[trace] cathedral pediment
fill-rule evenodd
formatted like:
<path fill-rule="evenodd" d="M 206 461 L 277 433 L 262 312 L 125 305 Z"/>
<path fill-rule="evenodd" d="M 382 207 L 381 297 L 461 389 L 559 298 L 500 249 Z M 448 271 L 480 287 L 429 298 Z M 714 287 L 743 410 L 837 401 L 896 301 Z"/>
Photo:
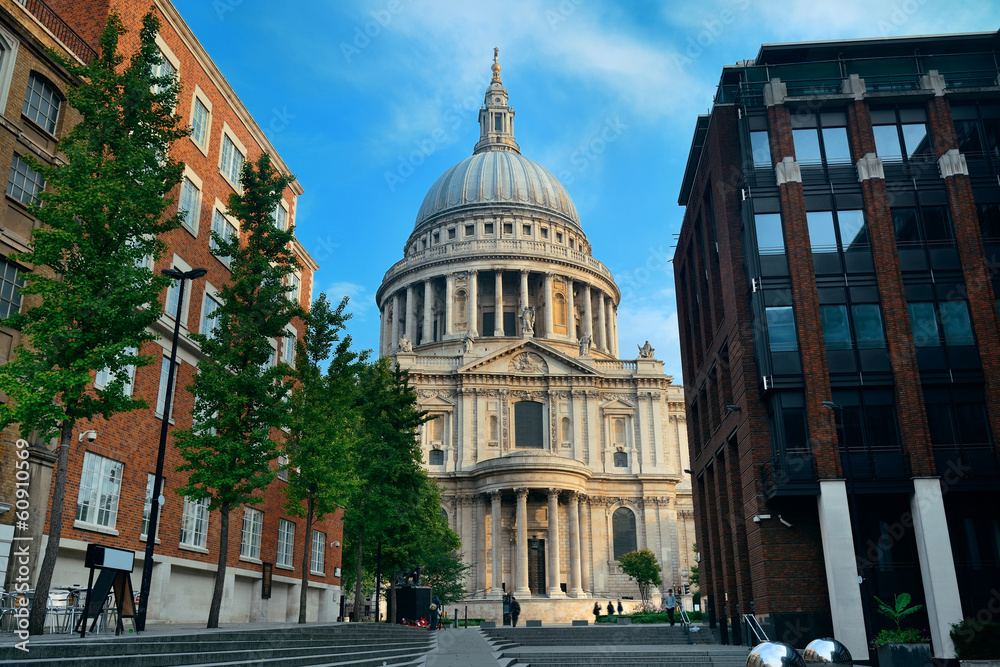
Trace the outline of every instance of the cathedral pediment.
<path fill-rule="evenodd" d="M 450 392 L 431 390 L 420 390 L 418 393 L 418 402 L 422 410 L 426 410 L 435 408 L 444 409 L 455 407 L 455 401 L 446 395 Z"/>
<path fill-rule="evenodd" d="M 596 375 L 595 369 L 583 363 L 533 339 L 519 341 L 459 368 L 458 373 L 489 373 L 523 375 Z"/>

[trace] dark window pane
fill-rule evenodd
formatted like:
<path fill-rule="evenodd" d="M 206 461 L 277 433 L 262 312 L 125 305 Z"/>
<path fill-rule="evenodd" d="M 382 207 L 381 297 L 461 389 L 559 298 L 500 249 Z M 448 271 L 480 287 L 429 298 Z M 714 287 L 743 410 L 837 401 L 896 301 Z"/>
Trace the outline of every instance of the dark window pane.
<path fill-rule="evenodd" d="M 765 166 L 770 167 L 772 163 L 771 158 L 768 135 L 767 131 L 750 131 L 752 158 L 755 166 Z"/>
<path fill-rule="evenodd" d="M 770 347 L 770 351 L 797 351 L 797 343 L 793 310 L 791 306 L 766 307 L 766 315 Z"/>
<path fill-rule="evenodd" d="M 628 454 L 624 452 L 619 452 L 615 451 L 613 455 L 613 459 L 614 467 L 619 468 L 624 468 L 628 467 Z"/>
<path fill-rule="evenodd" d="M 967 303 L 963 301 L 946 301 L 939 304 L 941 323 L 945 341 L 947 345 L 973 345 L 973 336 Z"/>
<path fill-rule="evenodd" d="M 985 404 L 974 402 L 956 402 L 956 422 L 958 426 L 959 438 L 963 445 L 985 444 L 990 442 L 988 420 Z"/>
<path fill-rule="evenodd" d="M 974 120 L 968 121 L 954 121 L 955 129 L 958 140 L 958 148 L 960 152 L 964 154 L 975 153 L 981 153 L 983 149 L 978 126 L 978 122 Z"/>
<path fill-rule="evenodd" d="M 528 401 L 516 402 L 514 408 L 515 430 L 515 446 L 521 448 L 535 448 L 542 449 L 544 445 L 543 433 L 542 404 Z"/>
<path fill-rule="evenodd" d="M 950 403 L 930 403 L 926 405 L 929 433 L 932 445 L 950 445 L 956 442 L 954 427 L 952 420 L 952 411 Z"/>
<path fill-rule="evenodd" d="M 940 346 L 940 336 L 935 315 L 934 304 L 930 302 L 909 302 L 908 306 L 914 342 L 917 347 Z"/>
<path fill-rule="evenodd" d="M 879 304 L 859 304 L 852 306 L 852 313 L 854 321 L 855 340 L 859 349 L 885 348 L 885 341 L 881 319 Z"/>
<path fill-rule="evenodd" d="M 782 407 L 782 414 L 785 442 L 785 449 L 786 453 L 803 453 L 808 451 L 808 441 L 804 408 L 796 407 Z"/>
<path fill-rule="evenodd" d="M 895 208 L 891 210 L 897 244 L 906 244 L 919 243 L 921 239 L 917 222 L 916 210 L 909 208 Z"/>
<path fill-rule="evenodd" d="M 869 449 L 888 449 L 897 450 L 899 446 L 895 411 L 892 405 L 869 405 L 865 407 L 866 444 Z"/>
<path fill-rule="evenodd" d="M 851 337 L 846 305 L 825 305 L 820 307 L 825 344 L 827 349 L 851 349 Z"/>
<path fill-rule="evenodd" d="M 1000 239 L 1000 204 L 982 204 L 977 206 L 977 211 L 980 224 L 981 233 L 984 239 Z"/>
<path fill-rule="evenodd" d="M 862 249 L 868 250 L 869 240 L 863 210 L 844 210 L 837 213 L 839 224 L 840 237 L 842 250 L 847 251 Z"/>
<path fill-rule="evenodd" d="M 913 124 L 903 123 L 901 126 L 905 146 L 908 157 L 913 158 L 922 155 L 929 155 L 931 152 L 931 147 L 925 124 L 921 123 Z"/>
<path fill-rule="evenodd" d="M 623 555 L 637 550 L 636 531 L 636 521 L 634 513 L 630 509 L 623 507 L 619 507 L 612 516 L 613 532 L 614 557 L 616 561 Z"/>
<path fill-rule="evenodd" d="M 942 206 L 936 206 L 934 207 L 922 207 L 921 212 L 923 219 L 923 224 L 925 240 L 929 242 L 948 242 L 953 241 L 954 235 L 950 219 L 947 208 Z"/>
<path fill-rule="evenodd" d="M 481 336 L 493 336 L 495 329 L 495 313 L 491 311 L 486 311 L 482 313 L 482 324 L 483 326 Z"/>
<path fill-rule="evenodd" d="M 792 131 L 796 160 L 800 163 L 817 163 L 822 160 L 818 136 L 816 129 L 808 128 L 810 129 L 798 129 Z"/>
<path fill-rule="evenodd" d="M 843 446 L 849 449 L 858 449 L 864 447 L 864 432 L 861 407 L 856 405 L 843 405 L 840 411 L 843 422 Z"/>
<path fill-rule="evenodd" d="M 902 156 L 902 151 L 896 125 L 875 125 L 873 130 L 876 146 L 876 151 L 878 156 L 884 159 L 898 158 Z"/>
<path fill-rule="evenodd" d="M 429 465 L 444 465 L 444 452 L 441 450 L 431 450 L 429 454 Z"/>

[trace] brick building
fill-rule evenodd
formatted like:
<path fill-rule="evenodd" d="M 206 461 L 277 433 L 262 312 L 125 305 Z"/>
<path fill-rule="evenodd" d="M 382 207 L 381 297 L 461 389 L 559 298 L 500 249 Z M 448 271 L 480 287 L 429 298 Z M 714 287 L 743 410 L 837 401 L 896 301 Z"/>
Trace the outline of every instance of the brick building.
<path fill-rule="evenodd" d="M 173 194 L 180 208 L 189 211 L 182 227 L 162 236 L 168 248 L 152 269 L 206 267 L 207 277 L 188 282 L 184 298 L 174 403 L 170 418 L 174 428 L 190 427 L 193 398 L 186 388 L 192 381 L 201 352 L 188 333 L 209 333 L 219 290 L 230 276 L 226 260 L 214 255 L 209 231 L 238 235 L 240 222 L 227 215 L 225 201 L 237 189 L 241 164 L 266 152 L 280 173 L 290 172 L 260 128 L 169 0 L 152 3 L 161 25 L 157 43 L 163 55 L 163 68 L 179 76 L 180 92 L 177 113 L 193 132 L 172 147 L 173 156 L 186 164 L 183 180 Z M 6 258 L 10 252 L 26 249 L 34 224 L 25 206 L 44 185 L 18 157 L 26 152 L 41 160 L 56 161 L 55 143 L 78 120 L 66 104 L 65 90 L 77 83 L 44 52 L 50 46 L 83 62 L 92 59 L 109 12 L 119 11 L 129 31 L 120 45 L 126 56 L 138 46 L 138 28 L 149 4 L 111 0 L 54 0 L 47 5 L 35 0 L 0 0 L 0 107 L 3 111 L 0 159 L 12 163 L 5 206 L 0 211 L 0 260 L 3 264 L 2 314 L 22 305 L 15 289 L 25 268 Z M 135 395 L 144 397 L 152 409 L 78 424 L 79 436 L 70 454 L 66 500 L 77 499 L 75 512 L 67 506 L 53 587 L 87 582 L 83 556 L 89 542 L 137 551 L 134 585 L 138 588 L 163 407 L 177 299 L 175 287 L 164 294 L 165 311 L 154 327 L 160 338 L 140 351 L 156 361 L 134 371 L 131 387 Z M 284 480 L 279 477 L 266 490 L 261 505 L 239 508 L 231 518 L 229 559 L 221 622 L 297 620 L 303 549 L 310 549 L 308 620 L 334 620 L 339 600 L 342 528 L 340 513 L 316 524 L 311 535 L 304 535 L 304 521 L 285 512 Z M 163 622 L 205 621 L 218 557 L 219 517 L 200 503 L 189 503 L 173 492 L 185 479 L 176 469 L 183 460 L 168 438 L 164 491 L 148 619 Z M 55 453 L 50 443 L 33 442 L 32 446 L 30 534 L 44 545 Z M 295 295 L 307 306 L 311 301 L 313 272 L 319 267 L 297 240 L 294 247 L 303 269 L 294 276 Z M 0 506 L 14 504 L 10 462 L 17 434 L 13 429 L 3 434 Z M 294 224 L 300 184 L 289 185 L 275 216 L 275 225 Z M 13 512 L 0 513 L 0 556 L 7 557 Z M 293 339 L 274 340 L 275 360 L 294 361 Z M 0 354 L 6 358 L 18 341 L 15 330 L 1 329 Z M 261 599 L 262 569 L 267 563 L 274 565 L 271 598 Z M 32 577 L 37 576 L 37 563 L 31 563 Z M 95 384 L 107 380 L 98 372 Z"/>
<path fill-rule="evenodd" d="M 856 659 L 868 658 L 867 639 L 887 624 L 874 601 L 906 592 L 926 607 L 907 624 L 929 629 L 936 657 L 954 657 L 948 625 L 987 609 L 1000 587 L 1000 489 L 995 438 L 1000 431 L 1000 342 L 997 297 L 1000 293 L 1000 37 L 997 33 L 765 45 L 756 58 L 724 68 L 711 114 L 699 116 L 679 198 L 686 210 L 674 260 L 685 383 L 703 600 L 726 642 L 742 642 L 740 615 L 756 613 L 770 637 L 800 646 L 830 632 L 848 646 Z"/>

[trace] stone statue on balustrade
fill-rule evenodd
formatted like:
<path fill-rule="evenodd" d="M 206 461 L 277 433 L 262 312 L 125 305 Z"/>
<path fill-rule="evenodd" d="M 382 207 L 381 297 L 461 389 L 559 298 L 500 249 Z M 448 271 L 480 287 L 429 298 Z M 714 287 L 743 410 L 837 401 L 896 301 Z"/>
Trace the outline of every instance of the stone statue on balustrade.
<path fill-rule="evenodd" d="M 413 353 L 413 348 L 412 343 L 404 334 L 399 341 L 399 353 Z"/>
<path fill-rule="evenodd" d="M 475 338 L 471 330 L 468 330 L 463 340 L 463 354 L 471 354 L 473 351 Z"/>
<path fill-rule="evenodd" d="M 535 318 L 534 308 L 530 307 L 525 307 L 522 312 L 521 317 L 521 325 L 522 335 L 528 336 L 533 335 L 534 331 L 533 327 Z"/>
<path fill-rule="evenodd" d="M 653 359 L 655 351 L 654 349 L 647 340 L 643 346 L 637 346 L 639 350 L 639 359 Z"/>
<path fill-rule="evenodd" d="M 579 357 L 585 357 L 590 355 L 591 341 L 591 337 L 589 334 L 585 334 L 579 338 Z"/>

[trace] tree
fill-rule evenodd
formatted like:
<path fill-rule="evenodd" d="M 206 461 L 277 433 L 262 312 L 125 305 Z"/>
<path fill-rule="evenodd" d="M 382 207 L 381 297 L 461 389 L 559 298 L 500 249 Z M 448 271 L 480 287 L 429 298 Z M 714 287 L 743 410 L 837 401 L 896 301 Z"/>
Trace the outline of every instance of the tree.
<path fill-rule="evenodd" d="M 293 229 L 281 230 L 274 223 L 273 214 L 285 188 L 294 178 L 277 174 L 265 152 L 255 163 L 245 163 L 241 175 L 242 195 L 230 195 L 227 210 L 241 222 L 241 233 L 228 238 L 212 231 L 216 256 L 229 258 L 231 277 L 219 292 L 222 302 L 215 315 L 212 335 L 193 334 L 206 356 L 198 362 L 198 372 L 190 388 L 195 398 L 192 429 L 175 431 L 175 441 L 185 461 L 177 470 L 190 472 L 187 483 L 176 491 L 192 500 L 210 499 L 209 510 L 220 510 L 220 541 L 217 571 L 207 627 L 218 627 L 228 554 L 230 512 L 241 504 L 261 503 L 260 491 L 275 477 L 270 465 L 277 455 L 277 446 L 270 436 L 271 430 L 284 424 L 288 410 L 287 395 L 292 385 L 286 378 L 291 369 L 285 363 L 273 364 L 275 354 L 270 341 L 283 339 L 292 317 L 303 314 L 299 306 L 287 298 L 286 278 L 299 263 L 292 252 Z"/>
<path fill-rule="evenodd" d="M 336 309 L 331 309 L 325 293 L 321 293 L 304 319 L 305 331 L 303 338 L 297 342 L 297 352 L 293 377 L 296 383 L 291 395 L 287 437 L 283 445 L 289 459 L 288 468 L 294 470 L 286 487 L 288 502 L 285 507 L 291 515 L 306 517 L 301 573 L 299 623 L 306 623 L 306 598 L 308 590 L 308 563 L 312 525 L 347 502 L 353 476 L 348 454 L 361 426 L 355 396 L 358 374 L 368 355 L 352 352 L 350 335 L 339 337 L 351 315 L 344 312 L 348 302 L 346 296 Z M 326 373 L 322 372 L 321 365 L 330 355 L 334 351 Z"/>
<path fill-rule="evenodd" d="M 420 451 L 416 428 L 425 421 L 425 414 L 417 408 L 415 391 L 409 386 L 406 372 L 392 366 L 391 358 L 382 358 L 364 368 L 359 381 L 358 404 L 362 420 L 362 430 L 352 452 L 352 464 L 357 475 L 357 482 L 345 512 L 345 539 L 357 554 L 355 578 L 355 611 L 362 609 L 363 601 L 361 586 L 364 577 L 366 540 L 384 547 L 383 561 L 388 568 L 402 568 L 408 564 L 408 555 L 398 547 L 404 544 L 393 538 L 413 525 L 414 507 L 425 505 L 420 502 L 427 483 L 426 474 L 420 466 Z M 367 570 L 372 571 L 371 549 L 369 548 Z"/>
<path fill-rule="evenodd" d="M 662 585 L 660 574 L 661 568 L 653 552 L 648 549 L 644 549 L 624 554 L 618 559 L 622 572 L 635 581 L 639 588 L 642 601 L 647 603 L 650 598 L 650 587 Z"/>
<path fill-rule="evenodd" d="M 10 400 L 0 407 L 0 425 L 18 424 L 26 438 L 34 430 L 42 439 L 59 438 L 48 542 L 39 571 L 29 622 L 30 634 L 42 633 L 48 595 L 61 536 L 70 442 L 76 422 L 146 407 L 144 401 L 123 394 L 130 366 L 145 366 L 152 358 L 136 354 L 141 345 L 156 338 L 149 328 L 160 317 L 159 297 L 167 282 L 150 271 L 148 257 L 158 257 L 164 245 L 155 237 L 180 225 L 180 215 L 164 215 L 173 202 L 167 195 L 180 182 L 183 166 L 168 156 L 171 143 L 186 134 L 173 110 L 177 101 L 177 85 L 172 76 L 156 77 L 153 70 L 162 57 L 155 43 L 158 21 L 149 13 L 143 19 L 138 49 L 126 65 L 117 48 L 125 30 L 119 14 L 110 15 L 100 40 L 101 55 L 86 67 L 53 53 L 53 58 L 84 83 L 67 91 L 68 104 L 79 112 L 80 120 L 58 144 L 67 161 L 50 166 L 25 157 L 30 166 L 42 175 L 50 188 L 29 208 L 43 225 L 34 231 L 30 251 L 11 256 L 37 269 L 25 276 L 28 309 L 7 319 L 4 324 L 21 330 L 22 338 L 14 359 L 0 368 L 0 387 Z M 113 380 L 102 389 L 89 390 L 94 372 L 106 368 Z"/>

